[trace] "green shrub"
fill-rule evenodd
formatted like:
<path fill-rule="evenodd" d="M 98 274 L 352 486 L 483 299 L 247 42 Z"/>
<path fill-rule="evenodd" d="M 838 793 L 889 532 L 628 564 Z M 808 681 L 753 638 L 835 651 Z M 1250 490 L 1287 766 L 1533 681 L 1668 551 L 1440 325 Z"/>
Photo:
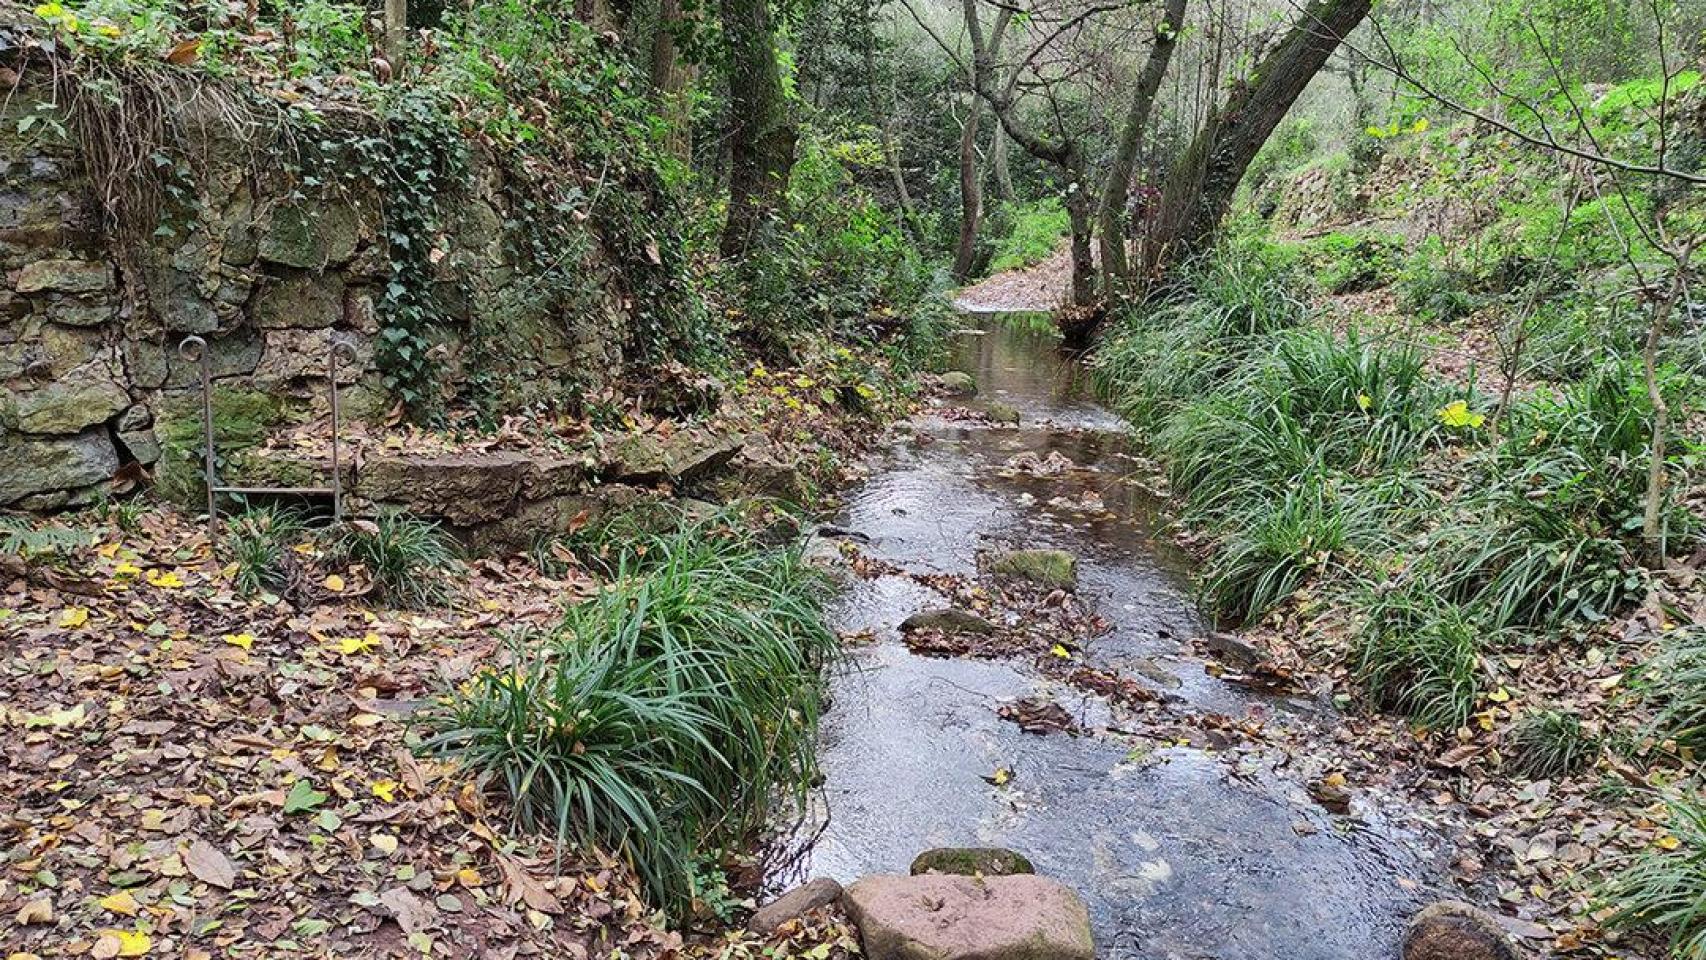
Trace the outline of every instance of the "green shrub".
<path fill-rule="evenodd" d="M 1407 311 L 1423 319 L 1442 324 L 1449 324 L 1466 317 L 1482 304 L 1475 291 L 1475 278 L 1466 271 L 1442 265 L 1440 251 L 1433 249 L 1418 255 L 1408 264 L 1399 277 L 1400 305 Z"/>
<path fill-rule="evenodd" d="M 94 544 L 98 539 L 96 533 L 88 530 L 52 525 L 38 525 L 21 516 L 0 516 L 0 553 L 28 559 L 48 559 L 55 562 L 68 560 L 77 548 Z"/>
<path fill-rule="evenodd" d="M 1667 635 L 1658 656 L 1639 673 L 1639 687 L 1643 697 L 1656 711 L 1654 730 L 1660 735 L 1674 741 L 1682 747 L 1706 752 L 1706 628 L 1689 626 L 1676 629 Z"/>
<path fill-rule="evenodd" d="M 1365 619 L 1358 640 L 1356 674 L 1378 706 L 1402 712 L 1427 728 L 1453 729 L 1467 723 L 1479 695 L 1481 670 L 1479 660 L 1480 644 L 1495 634 L 1485 616 L 1473 610 L 1445 602 L 1425 591 L 1399 589 L 1374 592 L 1361 603 Z"/>
<path fill-rule="evenodd" d="M 1378 234 L 1331 232 L 1309 243 L 1305 259 L 1313 272 L 1315 281 L 1327 292 L 1337 294 L 1360 292 L 1385 286 L 1392 283 L 1398 278 L 1402 265 L 1403 242 L 1400 238 Z"/>
<path fill-rule="evenodd" d="M 1678 842 L 1674 851 L 1656 847 L 1634 855 L 1599 887 L 1599 899 L 1614 911 L 1604 923 L 1614 929 L 1646 928 L 1668 938 L 1671 956 L 1680 960 L 1701 960 L 1706 957 L 1706 803 L 1678 798 L 1669 802 L 1671 834 Z"/>
<path fill-rule="evenodd" d="M 235 566 L 234 583 L 240 595 L 250 596 L 265 591 L 279 593 L 291 584 L 299 569 L 293 548 L 307 538 L 308 532 L 300 514 L 272 507 L 255 507 L 229 518 L 225 529 L 223 551 L 229 563 Z"/>
<path fill-rule="evenodd" d="M 1007 232 L 996 240 L 993 258 L 988 271 L 993 273 L 1030 266 L 1045 260 L 1057 250 L 1070 228 L 1068 216 L 1059 198 L 1049 197 L 1044 199 L 1025 203 L 1008 204 L 992 218 L 1010 224 Z"/>
<path fill-rule="evenodd" d="M 740 842 L 767 821 L 774 802 L 800 804 L 815 775 L 815 735 L 822 704 L 821 669 L 837 645 L 821 616 L 822 582 L 793 549 L 765 549 L 750 537 L 696 523 L 679 532 L 650 534 L 614 559 L 615 579 L 607 591 L 569 610 L 552 636 L 514 639 L 507 664 L 444 699 L 423 721 L 433 731 L 426 749 L 456 756 L 506 789 L 522 827 L 550 832 L 562 843 L 594 845 L 632 857 L 655 900 L 679 917 L 693 899 L 699 851 Z"/>
<path fill-rule="evenodd" d="M 1505 744 L 1511 765 L 1525 776 L 1537 779 L 1566 777 L 1580 772 L 1593 763 L 1600 750 L 1600 745 L 1584 728 L 1579 715 L 1561 710 L 1543 709 L 1529 712 L 1507 734 Z"/>
<path fill-rule="evenodd" d="M 456 544 L 437 523 L 412 517 L 397 511 L 386 510 L 372 520 L 352 520 L 337 542 L 335 552 L 344 562 L 362 564 L 367 568 L 380 598 L 403 607 L 424 608 L 442 604 L 451 598 L 453 590 L 445 575 L 456 561 Z"/>

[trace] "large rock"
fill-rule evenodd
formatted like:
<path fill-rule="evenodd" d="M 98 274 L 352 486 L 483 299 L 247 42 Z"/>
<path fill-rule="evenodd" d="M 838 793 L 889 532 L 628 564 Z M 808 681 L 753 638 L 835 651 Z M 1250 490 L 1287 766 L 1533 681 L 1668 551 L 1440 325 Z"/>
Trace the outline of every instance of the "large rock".
<path fill-rule="evenodd" d="M 277 264 L 304 269 L 323 269 L 327 266 L 344 263 L 353 257 L 360 237 L 361 223 L 358 211 L 344 203 L 312 200 L 273 208 L 258 239 L 257 254 L 260 259 Z"/>
<path fill-rule="evenodd" d="M 265 329 L 292 328 L 315 329 L 335 326 L 344 316 L 344 282 L 339 276 L 308 271 L 293 271 L 284 276 L 268 278 L 255 300 L 252 315 L 256 325 Z"/>
<path fill-rule="evenodd" d="M 975 379 L 971 376 L 961 371 L 948 371 L 940 376 L 938 381 L 942 389 L 948 396 L 957 397 L 967 397 L 974 396 L 978 391 Z"/>
<path fill-rule="evenodd" d="M 1402 960 L 1520 960 L 1521 955 L 1497 919 L 1490 914 L 1466 903 L 1450 900 L 1433 903 L 1415 915 L 1407 927 L 1403 943 Z"/>
<path fill-rule="evenodd" d="M 653 433 L 625 434 L 608 443 L 605 459 L 610 477 L 623 482 L 646 484 L 678 479 L 690 479 L 713 471 L 728 464 L 745 446 L 747 438 L 739 434 L 710 434 L 684 429 L 665 438 Z"/>
<path fill-rule="evenodd" d="M 859 930 L 865 956 L 870 960 L 1092 960 L 1094 953 L 1087 906 L 1072 890 L 1055 881 L 1033 875 L 976 877 L 930 874 L 907 877 L 880 875 L 863 878 L 844 891 L 841 904 Z"/>
<path fill-rule="evenodd" d="M 1077 560 L 1071 554 L 1056 549 L 1023 549 L 994 553 L 988 557 L 986 569 L 991 575 L 1004 579 L 1026 581 L 1048 589 L 1075 589 L 1077 580 Z"/>
<path fill-rule="evenodd" d="M 434 455 L 404 454 L 374 455 L 359 471 L 355 494 L 368 500 L 406 507 L 411 512 L 444 519 L 454 526 L 463 527 L 499 520 L 509 514 L 523 482 L 531 469 L 531 456 L 505 450 Z"/>
<path fill-rule="evenodd" d="M 106 429 L 97 427 L 71 437 L 47 439 L 20 436 L 0 429 L 0 448 L 7 452 L 0 460 L 0 506 L 10 505 L 31 496 L 88 487 L 109 480 L 119 467 L 117 454 Z"/>
<path fill-rule="evenodd" d="M 102 423 L 130 406 L 132 402 L 127 391 L 113 379 L 112 373 L 104 363 L 94 363 L 76 369 L 54 382 L 14 396 L 9 417 L 10 425 L 25 433 L 51 435 L 73 434 L 91 425 Z"/>
<path fill-rule="evenodd" d="M 762 936 L 770 936 L 783 924 L 813 910 L 835 902 L 842 895 L 843 887 L 834 879 L 825 877 L 815 879 L 784 894 L 754 912 L 747 924 L 747 930 Z"/>
<path fill-rule="evenodd" d="M 972 613 L 952 608 L 940 608 L 921 611 L 906 618 L 899 627 L 904 632 L 931 630 L 947 633 L 968 633 L 984 635 L 996 632 L 996 626 L 984 618 Z"/>
<path fill-rule="evenodd" d="M 16 284 L 18 293 L 55 292 L 82 294 L 111 290 L 115 285 L 112 267 L 106 261 L 62 259 L 49 259 L 29 263 L 20 270 Z"/>
<path fill-rule="evenodd" d="M 909 872 L 913 875 L 933 873 L 968 876 L 999 876 L 1035 874 L 1034 866 L 1024 855 L 1010 849 L 995 847 L 944 847 L 924 851 L 913 860 Z"/>

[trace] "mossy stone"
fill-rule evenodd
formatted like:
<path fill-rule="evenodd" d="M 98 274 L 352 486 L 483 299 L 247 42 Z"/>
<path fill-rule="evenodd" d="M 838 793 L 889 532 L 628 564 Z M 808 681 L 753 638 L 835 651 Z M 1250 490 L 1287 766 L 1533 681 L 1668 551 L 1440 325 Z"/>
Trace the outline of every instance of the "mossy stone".
<path fill-rule="evenodd" d="M 994 554 L 988 559 L 987 572 L 999 578 L 1027 581 L 1048 589 L 1075 590 L 1077 578 L 1077 559 L 1070 554 L 1057 549 L 1023 549 Z"/>
<path fill-rule="evenodd" d="M 933 873 L 968 876 L 1000 876 L 1036 873 L 1033 864 L 1024 855 L 1010 849 L 995 847 L 944 847 L 923 851 L 913 861 L 909 869 L 912 875 Z"/>

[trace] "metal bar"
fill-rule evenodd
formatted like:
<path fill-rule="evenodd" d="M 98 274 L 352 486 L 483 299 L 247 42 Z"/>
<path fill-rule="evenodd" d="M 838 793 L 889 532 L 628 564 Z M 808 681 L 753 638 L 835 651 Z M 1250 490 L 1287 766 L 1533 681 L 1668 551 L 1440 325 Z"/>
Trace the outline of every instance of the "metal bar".
<path fill-rule="evenodd" d="M 237 487 L 221 486 L 214 489 L 220 494 L 251 495 L 264 494 L 306 496 L 327 496 L 335 493 L 330 487 Z"/>
<path fill-rule="evenodd" d="M 215 483 L 215 445 L 211 404 L 211 363 L 206 341 L 201 336 L 191 335 L 184 338 L 178 346 L 180 356 L 190 360 L 192 351 L 199 367 L 203 429 L 204 463 L 204 482 L 207 492 L 207 520 L 210 549 L 217 550 L 218 530 Z"/>

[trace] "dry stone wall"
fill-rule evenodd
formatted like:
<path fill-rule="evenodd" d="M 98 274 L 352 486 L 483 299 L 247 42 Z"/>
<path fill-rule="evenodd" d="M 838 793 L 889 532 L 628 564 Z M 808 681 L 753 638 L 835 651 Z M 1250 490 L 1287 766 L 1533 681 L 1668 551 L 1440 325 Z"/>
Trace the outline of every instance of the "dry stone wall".
<path fill-rule="evenodd" d="M 0 89 L 0 508 L 53 509 L 88 503 L 110 487 L 113 478 L 143 479 L 175 455 L 182 461 L 199 455 L 198 367 L 177 350 L 189 333 L 206 338 L 216 385 L 217 430 L 228 440 L 254 436 L 270 424 L 314 417 L 324 408 L 328 347 L 335 336 L 353 343 L 358 361 L 343 371 L 348 408 L 354 416 L 376 416 L 392 406 L 373 361 L 390 265 L 382 196 L 378 189 L 315 195 L 263 158 L 239 161 L 241 152 L 209 144 L 210 162 L 193 198 L 146 243 L 117 244 L 83 159 L 41 71 L 7 70 L 17 85 Z M 618 297 L 570 310 L 548 298 L 517 301 L 517 220 L 496 161 L 471 146 L 467 182 L 449 185 L 439 266 L 450 315 L 438 344 L 450 393 L 471 375 L 463 344 L 478 321 L 502 309 L 503 354 L 483 344 L 485 362 L 502 366 L 517 388 L 503 398 L 512 408 L 559 400 L 565 392 L 596 385 L 620 366 L 628 321 Z M 594 290 L 606 275 L 596 240 L 590 237 L 583 270 Z"/>

